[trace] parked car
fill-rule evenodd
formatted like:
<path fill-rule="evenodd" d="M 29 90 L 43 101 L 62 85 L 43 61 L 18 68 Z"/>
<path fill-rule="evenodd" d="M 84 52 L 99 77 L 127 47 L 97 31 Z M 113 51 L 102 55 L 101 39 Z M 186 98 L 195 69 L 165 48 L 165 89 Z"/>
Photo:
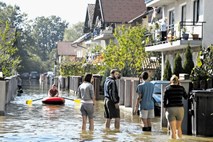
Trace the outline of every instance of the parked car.
<path fill-rule="evenodd" d="M 30 73 L 29 72 L 25 72 L 21 74 L 21 78 L 24 79 L 29 79 Z"/>
<path fill-rule="evenodd" d="M 39 79 L 39 73 L 36 71 L 31 71 L 29 77 L 29 79 Z"/>
<path fill-rule="evenodd" d="M 55 74 L 51 71 L 48 71 L 47 73 L 47 77 L 53 77 L 54 75 Z"/>
<path fill-rule="evenodd" d="M 153 97 L 154 101 L 155 113 L 156 116 L 160 116 L 161 112 L 161 99 L 162 101 L 161 96 L 162 98 L 161 89 L 161 85 L 163 84 L 168 85 L 169 83 L 169 81 L 164 81 L 154 80 L 156 81 L 152 81 L 150 82 L 154 84 L 154 87 Z"/>

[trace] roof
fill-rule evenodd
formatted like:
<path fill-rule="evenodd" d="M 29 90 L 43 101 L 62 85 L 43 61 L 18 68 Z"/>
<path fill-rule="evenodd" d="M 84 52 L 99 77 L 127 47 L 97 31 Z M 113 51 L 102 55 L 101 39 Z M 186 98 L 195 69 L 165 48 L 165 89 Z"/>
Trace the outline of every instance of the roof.
<path fill-rule="evenodd" d="M 128 22 L 129 21 L 142 13 L 144 13 L 146 10 L 146 6 L 144 2 L 144 0 L 101 0 L 97 0 L 96 3 L 97 4 L 97 1 L 100 1 L 99 2 L 100 7 L 102 10 L 104 22 L 122 23 Z"/>
<path fill-rule="evenodd" d="M 95 4 L 88 4 L 88 9 L 87 10 L 89 18 L 89 26 L 92 26 L 93 17 L 94 17 Z"/>
<path fill-rule="evenodd" d="M 86 14 L 86 18 L 84 24 L 84 33 L 86 33 L 90 31 L 92 29 L 93 25 L 94 12 L 95 8 L 95 4 L 88 4 Z"/>
<path fill-rule="evenodd" d="M 129 21 L 128 22 L 128 23 L 132 23 L 136 21 L 140 20 L 147 15 L 147 12 L 146 11 L 142 13 L 136 17 L 135 17 Z"/>
<path fill-rule="evenodd" d="M 57 47 L 57 51 L 59 56 L 77 56 L 77 50 L 78 52 L 81 48 L 82 47 L 77 47 L 73 45 L 72 46 L 72 42 L 62 41 L 64 42 L 58 42 Z"/>

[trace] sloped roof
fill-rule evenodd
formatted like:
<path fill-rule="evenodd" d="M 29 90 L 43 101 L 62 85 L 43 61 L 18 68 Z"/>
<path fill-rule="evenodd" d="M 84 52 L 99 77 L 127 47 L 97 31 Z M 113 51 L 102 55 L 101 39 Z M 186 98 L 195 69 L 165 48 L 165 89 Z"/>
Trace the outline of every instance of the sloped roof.
<path fill-rule="evenodd" d="M 96 3 L 97 4 L 97 1 L 100 1 L 99 2 L 100 7 L 102 10 L 104 22 L 122 23 L 128 22 L 129 21 L 142 13 L 146 11 L 146 6 L 144 2 L 144 0 L 101 0 L 97 0 Z"/>
<path fill-rule="evenodd" d="M 78 52 L 81 48 L 82 47 L 77 47 L 72 45 L 72 42 L 62 41 L 63 42 L 58 42 L 57 47 L 57 51 L 59 56 L 77 56 L 77 50 Z"/>
<path fill-rule="evenodd" d="M 92 26 L 93 17 L 94 17 L 95 4 L 88 4 L 88 8 L 87 11 L 88 9 L 89 22 L 89 26 Z"/>

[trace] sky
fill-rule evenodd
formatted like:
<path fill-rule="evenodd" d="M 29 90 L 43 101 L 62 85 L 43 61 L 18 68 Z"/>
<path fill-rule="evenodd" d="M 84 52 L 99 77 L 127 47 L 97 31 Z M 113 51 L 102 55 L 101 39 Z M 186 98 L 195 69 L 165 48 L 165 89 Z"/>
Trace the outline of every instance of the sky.
<path fill-rule="evenodd" d="M 60 17 L 68 22 L 69 22 L 70 26 L 73 24 L 80 22 L 84 22 L 86 14 L 87 5 L 90 3 L 94 4 L 95 2 L 95 0 L 0 0 L 0 1 L 5 3 L 7 4 L 16 5 L 20 7 L 21 11 L 27 14 L 28 14 L 29 19 L 33 19 L 39 16 L 48 16 L 55 15 Z"/>

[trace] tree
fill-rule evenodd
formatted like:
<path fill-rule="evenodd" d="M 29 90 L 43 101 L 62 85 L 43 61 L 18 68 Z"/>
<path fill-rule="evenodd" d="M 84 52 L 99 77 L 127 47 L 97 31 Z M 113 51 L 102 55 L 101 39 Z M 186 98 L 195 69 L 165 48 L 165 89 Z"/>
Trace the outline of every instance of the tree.
<path fill-rule="evenodd" d="M 10 29 L 7 29 L 11 31 L 13 29 L 14 32 L 11 39 L 11 36 L 10 39 L 11 41 L 14 37 L 13 46 L 13 48 L 16 48 L 16 52 L 12 55 L 14 59 L 17 58 L 18 58 L 21 60 L 17 62 L 14 69 L 15 70 L 19 69 L 21 62 L 19 65 L 18 62 L 23 61 L 24 61 L 26 56 L 26 52 L 25 49 L 26 49 L 24 45 L 26 45 L 26 41 L 25 38 L 22 37 L 23 33 L 24 26 L 26 25 L 26 14 L 21 12 L 20 7 L 16 6 L 16 5 L 14 6 L 8 5 L 2 2 L 0 2 L 0 20 L 3 21 L 7 21 L 9 25 Z M 6 22 L 1 22 L 1 27 L 7 27 L 6 24 Z M 22 43 L 24 44 L 19 44 Z M 10 34 L 12 34 L 11 32 Z M 23 43 L 24 41 L 25 43 Z"/>
<path fill-rule="evenodd" d="M 66 28 L 68 24 L 66 21 L 61 21 L 63 20 L 59 17 L 55 16 L 46 17 L 42 16 L 43 17 L 37 17 L 34 22 L 32 27 L 33 29 L 31 34 L 34 39 L 35 43 L 36 54 L 40 56 L 41 60 L 44 61 L 48 60 L 48 55 L 54 48 L 55 50 L 58 41 L 62 41 L 63 40 L 65 28 Z"/>
<path fill-rule="evenodd" d="M 176 74 L 174 75 L 179 76 L 179 73 L 183 73 L 182 61 L 181 57 L 179 53 L 177 53 L 175 58 L 174 63 L 173 74 Z"/>
<path fill-rule="evenodd" d="M 163 79 L 166 80 L 168 80 L 169 81 L 172 75 L 172 72 L 170 63 L 168 59 L 167 58 L 166 65 L 164 71 Z"/>
<path fill-rule="evenodd" d="M 194 68 L 194 64 L 191 51 L 191 48 L 188 44 L 188 46 L 185 53 L 185 59 L 183 67 L 185 73 L 189 74 L 190 75 L 193 68 Z"/>
<path fill-rule="evenodd" d="M 65 29 L 64 38 L 63 40 L 66 41 L 75 41 L 76 40 L 83 35 L 83 29 L 84 23 L 83 22 L 79 22 L 75 24 L 74 24 L 69 28 Z"/>
<path fill-rule="evenodd" d="M 116 41 L 117 39 L 117 43 L 111 41 L 104 52 L 104 63 L 106 64 L 106 68 L 117 68 L 121 71 L 123 75 L 128 76 L 137 76 L 140 74 L 143 61 L 147 56 L 146 52 L 145 51 L 144 45 L 141 40 L 145 40 L 145 36 L 144 35 L 146 31 L 146 29 L 140 25 L 132 27 L 133 26 L 127 27 L 124 25 L 116 28 L 114 34 Z"/>
<path fill-rule="evenodd" d="M 0 33 L 0 63 L 2 70 L 2 71 L 5 76 L 10 76 L 14 73 L 17 68 L 20 61 L 18 56 L 15 56 L 15 54 L 17 51 L 17 47 L 14 46 L 14 43 L 16 39 L 15 34 L 15 29 L 10 27 L 10 24 L 7 20 L 6 22 L 0 21 L 1 28 Z"/>

